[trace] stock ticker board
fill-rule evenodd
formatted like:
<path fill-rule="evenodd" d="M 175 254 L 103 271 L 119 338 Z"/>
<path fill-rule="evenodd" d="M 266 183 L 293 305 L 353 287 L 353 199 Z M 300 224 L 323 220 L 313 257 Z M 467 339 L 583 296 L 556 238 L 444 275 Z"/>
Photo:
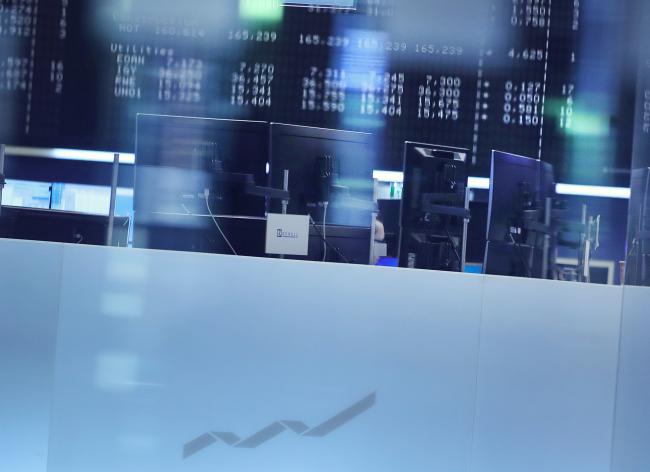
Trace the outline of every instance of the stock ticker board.
<path fill-rule="evenodd" d="M 401 170 L 402 144 L 407 140 L 471 148 L 471 175 L 488 175 L 491 149 L 503 150 L 554 162 L 559 179 L 581 183 L 626 183 L 621 168 L 629 168 L 635 105 L 635 82 L 630 76 L 630 9 L 620 0 L 361 0 L 351 9 L 286 6 L 275 0 L 133 0 L 0 0 L 0 140 L 9 144 L 134 152 L 136 113 L 152 113 L 259 120 L 373 132 L 380 148 L 374 169 Z"/>

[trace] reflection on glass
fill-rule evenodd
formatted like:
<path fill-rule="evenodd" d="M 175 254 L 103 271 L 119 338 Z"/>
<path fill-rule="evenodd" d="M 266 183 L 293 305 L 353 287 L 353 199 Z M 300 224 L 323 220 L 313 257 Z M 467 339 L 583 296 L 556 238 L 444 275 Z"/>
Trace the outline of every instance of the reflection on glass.
<path fill-rule="evenodd" d="M 42 4 L 37 11 L 8 5 L 0 14 L 7 22 L 0 51 L 0 64 L 7 81 L 0 81 L 0 113 L 9 125 L 0 130 L 0 142 L 37 146 L 135 153 L 135 117 L 139 113 L 249 120 L 372 133 L 376 148 L 366 170 L 401 171 L 403 142 L 426 142 L 469 149 L 467 174 L 471 178 L 488 178 L 493 149 L 528 156 L 553 165 L 558 183 L 627 189 L 634 135 L 647 132 L 647 60 L 636 53 L 644 50 L 642 2 L 603 0 L 588 2 L 513 2 L 509 0 L 376 0 L 305 2 L 270 0 L 192 0 L 181 4 L 174 0 L 101 1 Z M 566 206 L 577 215 L 585 203 L 602 217 L 601 252 L 606 261 L 623 261 L 627 252 L 620 233 L 623 202 L 604 201 L 605 193 L 593 196 L 568 195 Z M 488 194 L 479 190 L 473 194 L 469 239 L 470 262 L 480 263 L 484 252 Z M 85 199 L 81 189 L 60 206 L 105 214 L 104 196 Z M 92 68 L 81 67 L 81 59 L 92 60 Z M 639 63 L 642 71 L 640 81 L 634 82 Z"/>

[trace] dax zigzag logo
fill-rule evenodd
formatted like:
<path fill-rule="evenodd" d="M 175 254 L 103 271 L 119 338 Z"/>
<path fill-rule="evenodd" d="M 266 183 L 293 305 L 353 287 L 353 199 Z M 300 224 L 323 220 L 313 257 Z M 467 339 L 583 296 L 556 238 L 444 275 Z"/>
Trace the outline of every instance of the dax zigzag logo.
<path fill-rule="evenodd" d="M 231 447 L 254 449 L 286 431 L 290 431 L 302 437 L 324 437 L 356 418 L 374 406 L 376 402 L 376 392 L 357 402 L 319 425 L 311 428 L 301 421 L 291 420 L 277 421 L 248 437 L 243 439 L 231 432 L 208 432 L 183 445 L 183 459 L 187 459 L 219 441 Z"/>

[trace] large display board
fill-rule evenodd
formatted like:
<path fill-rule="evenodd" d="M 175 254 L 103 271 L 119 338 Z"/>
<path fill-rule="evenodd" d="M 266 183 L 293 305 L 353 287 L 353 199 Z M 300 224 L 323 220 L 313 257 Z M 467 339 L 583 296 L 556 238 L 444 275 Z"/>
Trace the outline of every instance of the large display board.
<path fill-rule="evenodd" d="M 553 161 L 560 179 L 576 183 L 626 184 L 632 145 L 635 83 L 627 73 L 636 58 L 629 39 L 635 32 L 626 26 L 634 8 L 619 0 L 387 0 L 357 0 L 355 8 L 295 7 L 276 0 L 194 0 L 181 2 L 169 0 L 0 0 L 0 115 L 5 124 L 0 130 L 0 141 L 19 145 L 50 146 L 132 152 L 134 148 L 135 116 L 137 112 L 263 120 L 374 132 L 384 150 L 375 167 L 394 171 L 401 168 L 401 145 L 407 140 L 472 148 L 470 174 L 487 176 L 492 148 Z M 351 2 L 319 2 L 347 7 Z"/>

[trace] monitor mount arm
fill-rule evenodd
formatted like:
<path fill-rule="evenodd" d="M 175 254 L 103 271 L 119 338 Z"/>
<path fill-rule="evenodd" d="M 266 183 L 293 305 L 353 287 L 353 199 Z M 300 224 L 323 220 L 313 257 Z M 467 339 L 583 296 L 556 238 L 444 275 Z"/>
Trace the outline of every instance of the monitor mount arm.
<path fill-rule="evenodd" d="M 639 279 L 640 281 L 640 285 L 650 285 L 650 277 L 648 269 L 647 255 L 644 249 L 647 243 L 650 242 L 650 230 L 639 231 L 631 244 L 632 246 L 627 257 L 629 268 L 626 270 L 631 271 L 631 273 L 640 275 Z M 633 259 L 630 259 L 631 256 L 637 256 Z"/>
<path fill-rule="evenodd" d="M 244 190 L 247 195 L 256 196 L 266 198 L 270 200 L 275 200 L 288 201 L 290 198 L 290 194 L 288 190 L 279 189 L 268 187 L 264 187 L 253 185 L 247 185 Z"/>
<path fill-rule="evenodd" d="M 435 203 L 440 201 L 440 195 L 436 194 L 424 194 L 422 197 L 422 210 L 427 213 L 446 216 L 457 217 L 463 219 L 469 220 L 471 216 L 470 210 L 463 207 L 450 206 L 446 205 L 442 205 Z M 456 201 L 456 198 L 452 199 L 448 201 Z M 446 199 L 450 196 L 449 195 L 445 195 Z"/>
<path fill-rule="evenodd" d="M 238 187 L 244 195 L 254 196 L 274 200 L 289 200 L 289 196 L 288 187 L 282 190 L 268 187 L 256 186 L 253 174 L 229 172 L 224 170 L 224 162 L 220 159 L 218 143 L 214 142 L 204 144 L 195 150 L 202 156 L 204 161 L 207 165 L 207 171 L 213 175 L 212 182 L 217 187 Z"/>
<path fill-rule="evenodd" d="M 588 209 L 587 205 L 583 205 L 582 210 L 581 222 L 575 226 L 580 229 L 580 240 L 578 257 L 577 280 L 580 282 L 590 283 L 590 271 L 591 259 L 600 245 L 600 225 L 601 217 L 588 217 Z"/>
<path fill-rule="evenodd" d="M 460 251 L 447 227 L 445 227 L 443 237 L 446 237 L 448 244 L 457 260 L 463 272 L 465 268 L 465 253 L 467 241 L 467 227 L 471 218 L 471 213 L 469 207 L 469 189 L 466 189 L 464 195 L 453 194 L 449 193 L 426 193 L 422 195 L 422 201 L 421 208 L 426 213 L 463 219 L 464 223 L 464 228 Z M 454 204 L 463 205 L 459 206 L 444 205 L 444 203 Z"/>
<path fill-rule="evenodd" d="M 591 259 L 600 246 L 600 226 L 601 218 L 600 215 L 596 217 L 590 217 L 587 225 L 587 229 L 584 235 L 584 242 L 581 249 L 579 272 L 579 281 L 589 283 L 591 282 L 590 271 Z"/>
<path fill-rule="evenodd" d="M 213 182 L 219 186 L 226 185 L 234 187 L 240 187 L 245 195 L 255 196 L 265 198 L 272 200 L 289 200 L 290 195 L 288 190 L 278 189 L 267 187 L 257 186 L 255 183 L 253 174 L 248 174 L 225 172 L 214 172 Z"/>
<path fill-rule="evenodd" d="M 551 240 L 563 247 L 578 250 L 578 264 L 577 273 L 578 281 L 589 283 L 590 279 L 589 269 L 592 257 L 600 246 L 600 227 L 601 217 L 587 217 L 587 205 L 583 205 L 581 221 L 575 221 L 564 219 L 564 210 L 556 210 L 553 206 L 554 200 L 550 197 L 546 202 L 545 222 L 540 222 L 540 210 L 522 210 L 522 229 L 544 236 L 544 262 L 548 263 Z M 559 235 L 567 232 L 579 235 L 579 240 L 569 240 Z M 548 266 L 544 269 L 544 273 L 548 273 Z"/>

